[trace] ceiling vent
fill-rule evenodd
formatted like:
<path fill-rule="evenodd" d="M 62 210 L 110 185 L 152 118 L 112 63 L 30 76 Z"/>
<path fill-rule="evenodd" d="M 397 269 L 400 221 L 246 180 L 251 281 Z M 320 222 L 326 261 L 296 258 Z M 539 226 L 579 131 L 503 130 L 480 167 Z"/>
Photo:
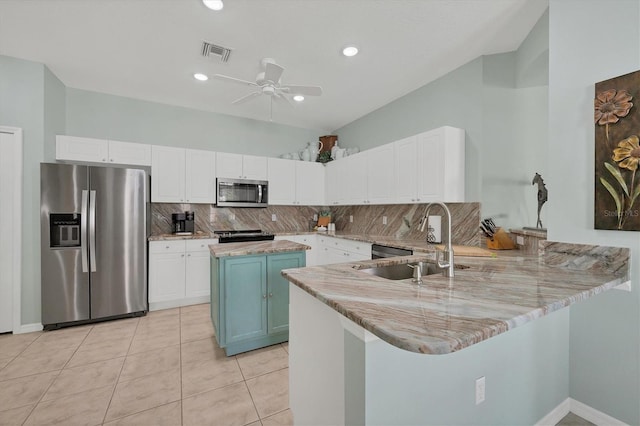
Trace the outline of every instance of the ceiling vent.
<path fill-rule="evenodd" d="M 201 52 L 204 57 L 212 57 L 216 56 L 220 58 L 221 62 L 227 62 L 232 51 L 230 48 L 228 48 L 210 43 L 205 41 L 202 45 L 202 50 Z"/>

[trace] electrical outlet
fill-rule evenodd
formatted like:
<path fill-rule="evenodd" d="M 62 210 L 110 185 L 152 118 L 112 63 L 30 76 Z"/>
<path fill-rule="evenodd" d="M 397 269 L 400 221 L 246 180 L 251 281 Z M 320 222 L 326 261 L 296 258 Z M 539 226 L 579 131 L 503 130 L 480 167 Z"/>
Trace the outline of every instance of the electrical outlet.
<path fill-rule="evenodd" d="M 350 215 L 349 218 L 349 222 L 352 223 L 353 223 L 353 215 Z"/>
<path fill-rule="evenodd" d="M 382 221 L 383 225 L 387 225 L 387 216 L 383 216 L 382 219 Z"/>
<path fill-rule="evenodd" d="M 516 238 L 516 243 L 519 245 L 524 245 L 524 238 L 523 236 L 517 235 Z"/>
<path fill-rule="evenodd" d="M 272 214 L 271 219 L 273 222 L 277 221 L 277 217 L 276 214 Z"/>
<path fill-rule="evenodd" d="M 477 379 L 476 378 L 475 389 L 475 397 L 476 405 L 478 405 L 483 402 L 485 401 L 485 376 L 483 376 Z"/>
<path fill-rule="evenodd" d="M 314 213 L 313 217 L 313 221 L 316 221 L 317 223 L 318 218 L 318 214 L 316 213 Z"/>

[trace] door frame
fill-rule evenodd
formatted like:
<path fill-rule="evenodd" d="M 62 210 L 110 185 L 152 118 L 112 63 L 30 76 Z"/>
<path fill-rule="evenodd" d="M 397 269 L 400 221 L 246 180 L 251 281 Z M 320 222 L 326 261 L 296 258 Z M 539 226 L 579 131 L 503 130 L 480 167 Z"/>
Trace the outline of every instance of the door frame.
<path fill-rule="evenodd" d="M 12 305 L 13 327 L 12 333 L 16 334 L 21 332 L 21 317 L 22 261 L 22 212 L 23 190 L 23 132 L 21 128 L 5 126 L 0 125 L 0 132 L 13 135 L 15 145 L 12 151 L 12 163 L 14 167 L 12 174 L 18 178 L 12 180 L 13 184 L 13 194 L 11 203 L 14 207 L 10 210 L 12 224 L 15 224 L 9 243 L 12 248 L 10 251 L 12 258 L 10 274 L 13 285 L 12 293 L 13 297 Z"/>

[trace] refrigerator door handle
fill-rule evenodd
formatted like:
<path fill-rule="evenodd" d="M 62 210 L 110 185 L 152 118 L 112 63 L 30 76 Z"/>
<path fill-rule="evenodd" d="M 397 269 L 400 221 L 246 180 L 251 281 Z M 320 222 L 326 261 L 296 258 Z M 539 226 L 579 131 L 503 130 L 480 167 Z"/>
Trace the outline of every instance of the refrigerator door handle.
<path fill-rule="evenodd" d="M 97 268 L 96 261 L 96 190 L 91 190 L 89 195 L 89 248 L 90 262 L 91 272 L 96 272 Z"/>
<path fill-rule="evenodd" d="M 88 190 L 82 190 L 81 199 L 81 250 L 82 272 L 84 273 L 88 272 L 88 262 L 87 239 L 87 230 L 88 208 Z"/>

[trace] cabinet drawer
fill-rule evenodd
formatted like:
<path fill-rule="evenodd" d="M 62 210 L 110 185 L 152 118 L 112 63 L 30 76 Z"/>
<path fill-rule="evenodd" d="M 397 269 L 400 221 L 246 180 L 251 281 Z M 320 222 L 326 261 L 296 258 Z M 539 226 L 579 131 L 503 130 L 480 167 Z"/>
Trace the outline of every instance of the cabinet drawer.
<path fill-rule="evenodd" d="M 149 253 L 184 253 L 185 249 L 185 240 L 175 240 L 171 241 L 154 241 L 150 242 L 149 247 Z"/>
<path fill-rule="evenodd" d="M 201 252 L 199 251 L 205 252 L 209 251 L 208 246 L 212 244 L 217 244 L 219 240 L 215 239 L 195 239 L 191 240 L 185 240 L 186 246 L 186 251 L 189 252 Z"/>

